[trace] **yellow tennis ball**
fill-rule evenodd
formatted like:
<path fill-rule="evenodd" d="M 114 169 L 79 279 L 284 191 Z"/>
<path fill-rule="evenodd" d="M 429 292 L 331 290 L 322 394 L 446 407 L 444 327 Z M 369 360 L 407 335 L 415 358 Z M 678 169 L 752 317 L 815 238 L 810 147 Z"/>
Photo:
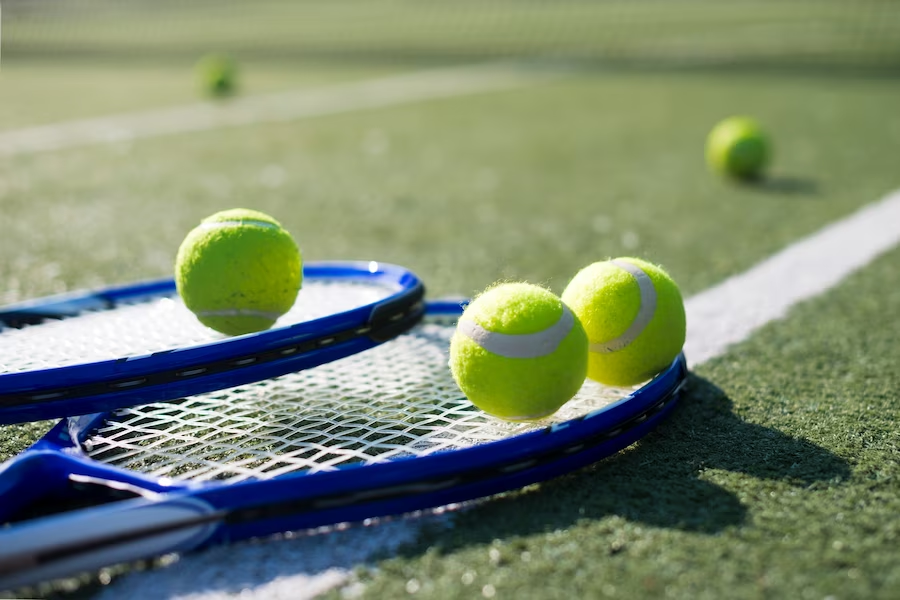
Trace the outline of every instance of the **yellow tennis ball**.
<path fill-rule="evenodd" d="M 678 286 L 664 270 L 645 261 L 633 258 L 619 258 L 590 265 L 578 272 L 562 294 L 562 299 L 582 322 L 589 339 L 588 377 L 606 385 L 633 385 L 647 380 L 668 367 L 682 349 L 685 340 L 686 320 L 682 297 Z"/>
<path fill-rule="evenodd" d="M 219 54 L 207 54 L 198 61 L 195 67 L 196 74 L 201 92 L 212 97 L 224 97 L 235 93 L 237 89 L 238 71 L 235 61 L 230 56 Z"/>
<path fill-rule="evenodd" d="M 217 213 L 205 219 L 186 236 L 178 251 L 175 268 L 177 289 L 186 306 L 208 327 L 229 335 L 238 335 L 268 329 L 293 306 L 302 282 L 302 259 L 297 245 L 289 233 L 273 218 L 260 212 L 244 209 L 233 209 Z"/>
<path fill-rule="evenodd" d="M 717 124 L 711 131 L 706 141 L 706 157 L 708 165 L 712 170 L 741 179 L 759 178 L 770 161 L 771 147 L 768 137 L 757 121 L 749 117 L 736 116 L 725 119 Z"/>
<path fill-rule="evenodd" d="M 555 294 L 541 287 L 525 283 L 506 283 L 490 288 L 470 303 L 461 316 L 450 346 L 450 368 L 459 387 L 476 406 L 495 416 L 514 421 L 535 420 L 552 414 L 576 394 L 584 382 L 587 366 L 587 337 L 579 321 Z"/>

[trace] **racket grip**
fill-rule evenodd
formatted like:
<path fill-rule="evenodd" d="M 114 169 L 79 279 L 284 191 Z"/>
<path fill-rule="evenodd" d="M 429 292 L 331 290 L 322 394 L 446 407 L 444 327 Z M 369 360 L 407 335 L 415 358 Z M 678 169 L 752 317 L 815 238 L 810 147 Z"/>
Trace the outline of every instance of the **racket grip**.
<path fill-rule="evenodd" d="M 224 514 L 202 500 L 190 496 L 161 501 L 134 499 L 42 518 L 0 531 L 0 589 L 13 589 L 85 571 L 93 571 L 112 564 L 189 550 L 203 543 L 215 530 Z"/>

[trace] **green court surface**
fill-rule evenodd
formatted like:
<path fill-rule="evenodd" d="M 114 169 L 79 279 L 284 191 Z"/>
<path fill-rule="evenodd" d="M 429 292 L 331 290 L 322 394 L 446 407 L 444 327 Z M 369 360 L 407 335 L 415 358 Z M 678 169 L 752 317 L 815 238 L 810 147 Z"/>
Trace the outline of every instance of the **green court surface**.
<path fill-rule="evenodd" d="M 68 290 L 170 276 L 177 248 L 187 231 L 212 212 L 239 206 L 269 212 L 296 236 L 306 260 L 357 259 L 402 263 L 423 277 L 430 296 L 471 296 L 497 280 L 527 280 L 561 292 L 575 271 L 596 260 L 632 254 L 666 266 L 689 298 L 900 188 L 900 79 L 894 42 L 860 49 L 849 33 L 859 18 L 844 2 L 825 2 L 819 13 L 807 3 L 740 2 L 738 12 L 704 13 L 707 2 L 687 2 L 692 11 L 674 12 L 655 1 L 643 7 L 656 25 L 634 30 L 650 39 L 669 21 L 668 38 L 694 40 L 703 14 L 744 24 L 732 47 L 742 60 L 720 64 L 648 62 L 559 61 L 537 65 L 509 55 L 536 53 L 551 43 L 541 38 L 506 54 L 474 27 L 472 45 L 430 43 L 415 24 L 446 17 L 431 2 L 373 42 L 374 7 L 345 32 L 347 48 L 371 45 L 373 52 L 344 52 L 327 30 L 291 47 L 291 29 L 282 22 L 266 42 L 244 47 L 241 91 L 235 100 L 498 61 L 511 71 L 553 73 L 530 85 L 322 116 L 74 147 L 58 151 L 4 155 L 0 161 L 0 305 Z M 326 597 L 525 598 L 892 598 L 900 585 L 900 291 L 900 250 L 893 249 L 818 298 L 805 302 L 718 358 L 695 368 L 675 416 L 643 441 L 593 467 L 458 511 L 449 527 L 429 529 L 397 555 L 377 555 Z M 234 41 L 234 22 L 206 30 L 197 11 L 153 41 L 113 32 L 94 37 L 96 21 L 71 29 L 51 19 L 38 26 L 21 15 L 0 69 L 0 152 L 4 133 L 71 120 L 200 104 L 191 69 L 205 38 Z M 704 138 L 716 121 L 731 114 L 753 114 L 770 132 L 775 146 L 771 175 L 758 183 L 740 184 L 710 175 L 703 160 Z M 771 31 L 771 22 L 803 24 L 810 13 L 820 14 L 814 38 L 843 62 L 789 48 L 767 54 L 750 42 L 752 31 Z M 49 422 L 0 427 L 0 460 L 14 456 L 47 430 Z M 77 585 L 43 587 L 29 594 L 92 597 L 101 586 L 87 576 Z M 563 23 L 603 20 L 620 2 L 558 15 Z M 250 25 L 271 21 L 275 3 L 261 4 L 260 13 L 222 3 Z M 883 2 L 864 2 L 882 22 L 882 42 L 900 17 Z M 633 57 L 650 42 L 633 39 L 613 55 Z M 146 58 L 151 42 L 170 49 L 156 60 Z M 514 31 L 542 21 L 527 10 Z M 708 44 L 726 44 L 728 35 L 704 37 Z M 299 46 L 312 56 L 297 57 L 284 49 Z M 108 19 L 133 22 L 124 9 Z M 465 47 L 490 48 L 492 52 L 460 52 Z M 110 47 L 128 50 L 111 59 Z"/>
<path fill-rule="evenodd" d="M 253 206 L 276 215 L 298 238 L 307 259 L 370 258 L 406 264 L 425 274 L 434 295 L 472 294 L 500 277 L 525 278 L 560 290 L 576 270 L 596 257 L 643 253 L 670 268 L 688 295 L 745 269 L 786 244 L 886 194 L 897 181 L 893 150 L 900 126 L 894 107 L 900 87 L 895 80 L 813 76 L 626 73 L 588 72 L 514 91 L 448 99 L 321 118 L 83 147 L 67 151 L 9 157 L 0 168 L 7 226 L 0 250 L 15 258 L 0 265 L 7 301 L 106 282 L 168 275 L 180 239 L 203 217 L 225 206 Z M 703 159 L 703 142 L 709 127 L 728 113 L 753 113 L 774 132 L 775 159 L 770 180 L 743 187 L 708 175 Z"/>

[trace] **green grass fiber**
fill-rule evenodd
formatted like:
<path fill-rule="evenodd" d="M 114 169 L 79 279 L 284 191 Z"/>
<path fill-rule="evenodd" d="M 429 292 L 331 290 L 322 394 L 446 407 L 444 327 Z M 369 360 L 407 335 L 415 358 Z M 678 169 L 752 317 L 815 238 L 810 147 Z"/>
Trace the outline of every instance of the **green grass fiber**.
<path fill-rule="evenodd" d="M 519 91 L 443 100 L 375 111 L 12 157 L 0 163 L 0 196 L 5 220 L 0 245 L 1 301 L 10 302 L 61 290 L 168 275 L 182 237 L 206 215 L 229 207 L 250 207 L 275 215 L 295 235 L 307 259 L 375 259 L 406 264 L 426 276 L 432 294 L 473 294 L 499 278 L 519 278 L 548 285 L 560 292 L 577 269 L 601 257 L 638 254 L 664 264 L 688 295 L 745 269 L 772 252 L 879 197 L 896 185 L 895 147 L 900 139 L 900 113 L 894 110 L 900 85 L 894 80 L 760 75 L 595 73 Z M 752 112 L 772 131 L 775 157 L 769 181 L 745 187 L 710 175 L 702 158 L 707 130 L 724 115 Z"/>

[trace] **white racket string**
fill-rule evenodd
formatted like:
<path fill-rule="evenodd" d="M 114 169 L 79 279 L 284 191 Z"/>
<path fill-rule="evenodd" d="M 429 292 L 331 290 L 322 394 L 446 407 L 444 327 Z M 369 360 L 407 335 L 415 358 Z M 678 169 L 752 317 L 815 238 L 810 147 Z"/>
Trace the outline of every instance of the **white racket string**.
<path fill-rule="evenodd" d="M 203 326 L 176 296 L 118 307 L 114 310 L 99 310 L 56 321 L 49 320 L 35 326 L 27 326 L 20 329 L 0 327 L 0 374 L 34 371 L 91 362 L 148 355 L 157 352 L 221 341 L 227 337 Z M 310 281 L 302 288 L 292 309 L 276 322 L 275 327 L 301 323 L 383 300 L 397 291 L 395 287 L 336 280 L 332 281 Z"/>
<path fill-rule="evenodd" d="M 552 417 L 533 423 L 511 423 L 491 417 L 473 406 L 457 388 L 448 368 L 449 341 L 456 322 L 430 320 L 388 343 L 319 367 L 269 380 L 179 400 L 119 410 L 85 438 L 82 446 L 91 459 L 154 476 L 199 481 L 220 480 L 235 482 L 251 478 L 266 479 L 294 472 L 328 471 L 353 464 L 369 464 L 463 448 L 500 439 L 574 418 L 627 396 L 633 389 L 608 388 L 588 381 L 578 394 Z"/>

